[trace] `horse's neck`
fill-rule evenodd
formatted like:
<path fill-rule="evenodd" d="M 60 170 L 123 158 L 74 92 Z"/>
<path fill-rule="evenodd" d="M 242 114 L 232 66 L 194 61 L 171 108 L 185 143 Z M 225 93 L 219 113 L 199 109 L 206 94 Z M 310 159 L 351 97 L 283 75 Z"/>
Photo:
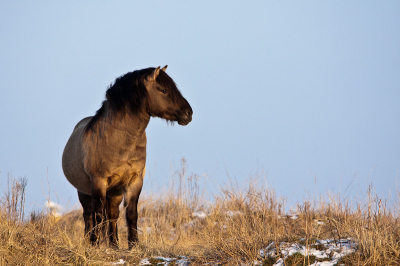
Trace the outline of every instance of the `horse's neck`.
<path fill-rule="evenodd" d="M 143 135 L 148 124 L 150 119 L 150 117 L 148 117 L 140 115 L 134 115 L 136 116 L 125 114 L 108 120 L 109 125 L 111 126 L 111 130 L 116 130 L 125 132 L 127 136 L 128 137 L 132 138 L 133 137 L 139 138 Z"/>
<path fill-rule="evenodd" d="M 150 116 L 145 114 L 145 112 L 135 115 L 129 114 L 127 113 L 113 114 L 106 104 L 105 111 L 101 118 L 100 127 L 100 131 L 102 131 L 109 136 L 114 136 L 125 145 L 129 144 L 134 146 L 139 145 L 143 145 L 143 143 L 139 143 L 145 136 L 145 130 L 150 120 Z"/>

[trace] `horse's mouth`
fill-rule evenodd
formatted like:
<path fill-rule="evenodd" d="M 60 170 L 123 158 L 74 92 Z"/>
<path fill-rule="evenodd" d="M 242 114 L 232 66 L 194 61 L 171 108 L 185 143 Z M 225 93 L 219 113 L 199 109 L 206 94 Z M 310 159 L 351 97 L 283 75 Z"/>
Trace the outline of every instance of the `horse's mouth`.
<path fill-rule="evenodd" d="M 182 126 L 189 124 L 191 122 L 192 118 L 190 117 L 184 117 L 186 118 L 181 118 L 183 119 L 178 120 L 178 124 L 180 125 L 184 125 Z"/>
<path fill-rule="evenodd" d="M 176 118 L 178 118 L 177 120 L 179 125 L 185 125 L 189 124 L 192 120 L 193 111 L 190 107 L 186 109 Z"/>

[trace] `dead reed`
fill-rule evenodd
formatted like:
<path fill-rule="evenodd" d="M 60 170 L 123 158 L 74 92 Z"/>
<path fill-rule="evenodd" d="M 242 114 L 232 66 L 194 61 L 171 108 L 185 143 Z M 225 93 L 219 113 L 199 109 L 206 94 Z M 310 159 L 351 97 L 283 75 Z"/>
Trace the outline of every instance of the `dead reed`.
<path fill-rule="evenodd" d="M 139 207 L 139 235 L 140 243 L 132 251 L 127 250 L 125 223 L 123 218 L 119 219 L 120 249 L 116 250 L 108 247 L 107 243 L 101 243 L 99 247 L 92 247 L 83 235 L 84 227 L 81 210 L 72 211 L 63 215 L 59 220 L 55 219 L 46 211 L 33 213 L 29 219 L 24 219 L 24 206 L 26 179 L 17 179 L 9 178 L 9 183 L 0 205 L 0 265 L 108 265 L 121 259 L 130 265 L 137 265 L 142 258 L 173 257 L 185 256 L 190 258 L 192 265 L 252 265 L 256 260 L 265 265 L 272 265 L 277 258 L 284 258 L 278 244 L 282 242 L 295 243 L 302 243 L 307 246 L 315 245 L 317 239 L 334 239 L 340 246 L 340 239 L 351 238 L 357 246 L 357 251 L 342 258 L 341 263 L 347 265 L 399 265 L 400 259 L 399 192 L 391 199 L 380 199 L 370 187 L 364 200 L 342 198 L 338 195 L 328 194 L 320 196 L 316 199 L 306 199 L 298 203 L 294 210 L 296 217 L 286 213 L 286 199 L 276 195 L 273 189 L 267 186 L 262 173 L 252 178 L 245 184 L 239 184 L 232 180 L 220 188 L 220 192 L 211 199 L 206 194 L 206 187 L 203 183 L 204 179 L 186 172 L 186 162 L 182 160 L 182 168 L 172 177 L 170 187 L 162 192 L 154 193 L 143 193 Z M 315 257 L 305 256 L 285 258 L 284 265 L 311 265 Z M 275 259 L 260 257 L 260 250 L 273 243 L 276 245 L 277 255 Z M 152 259 L 155 266 L 158 260 Z M 122 209 L 121 217 L 125 217 Z"/>

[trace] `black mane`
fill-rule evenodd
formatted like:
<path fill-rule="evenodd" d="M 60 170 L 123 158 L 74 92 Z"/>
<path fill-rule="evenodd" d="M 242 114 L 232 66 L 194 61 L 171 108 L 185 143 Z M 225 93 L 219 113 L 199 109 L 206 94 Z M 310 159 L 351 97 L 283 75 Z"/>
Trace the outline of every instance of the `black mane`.
<path fill-rule="evenodd" d="M 144 79 L 156 68 L 145 68 L 147 69 L 137 70 L 126 74 L 116 79 L 114 83 L 106 90 L 106 98 L 103 102 L 100 108 L 88 123 L 85 129 L 85 134 L 92 130 L 97 122 L 103 116 L 107 103 L 113 115 L 128 112 L 133 115 L 139 115 L 143 110 L 142 106 L 148 96 L 146 88 L 144 84 Z M 170 91 L 174 102 L 178 102 L 182 97 L 174 81 L 163 71 L 161 69 L 157 77 L 156 82 Z"/>

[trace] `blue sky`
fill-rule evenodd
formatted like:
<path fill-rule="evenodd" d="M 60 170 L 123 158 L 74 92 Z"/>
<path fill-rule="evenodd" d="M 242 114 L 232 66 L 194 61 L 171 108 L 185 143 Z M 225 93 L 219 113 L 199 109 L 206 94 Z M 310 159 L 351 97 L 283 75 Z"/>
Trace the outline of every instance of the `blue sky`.
<path fill-rule="evenodd" d="M 150 190 L 168 183 L 172 169 L 179 170 L 181 157 L 185 157 L 189 165 L 188 172 L 207 177 L 211 184 L 221 184 L 231 177 L 243 183 L 260 169 L 266 173 L 266 180 L 278 193 L 294 201 L 317 189 L 319 193 L 342 190 L 354 180 L 348 193 L 354 197 L 372 183 L 379 195 L 384 196 L 395 192 L 400 160 L 400 2 L 396 1 L 322 1 L 217 1 L 185 2 L 181 1 L 111 2 L 36 2 L 2 1 L 0 6 L 0 190 L 4 190 L 8 174 L 28 177 L 27 202 L 42 205 L 44 200 L 41 181 L 47 192 L 47 171 L 51 191 L 63 205 L 77 203 L 76 192 L 63 176 L 60 162 L 63 148 L 76 123 L 84 117 L 93 115 L 103 100 L 106 88 L 119 76 L 137 69 L 168 65 L 168 72 L 194 110 L 193 122 L 185 127 L 168 125 L 160 119 L 152 119 L 147 130 L 148 137 L 147 180 L 145 189 Z"/>

